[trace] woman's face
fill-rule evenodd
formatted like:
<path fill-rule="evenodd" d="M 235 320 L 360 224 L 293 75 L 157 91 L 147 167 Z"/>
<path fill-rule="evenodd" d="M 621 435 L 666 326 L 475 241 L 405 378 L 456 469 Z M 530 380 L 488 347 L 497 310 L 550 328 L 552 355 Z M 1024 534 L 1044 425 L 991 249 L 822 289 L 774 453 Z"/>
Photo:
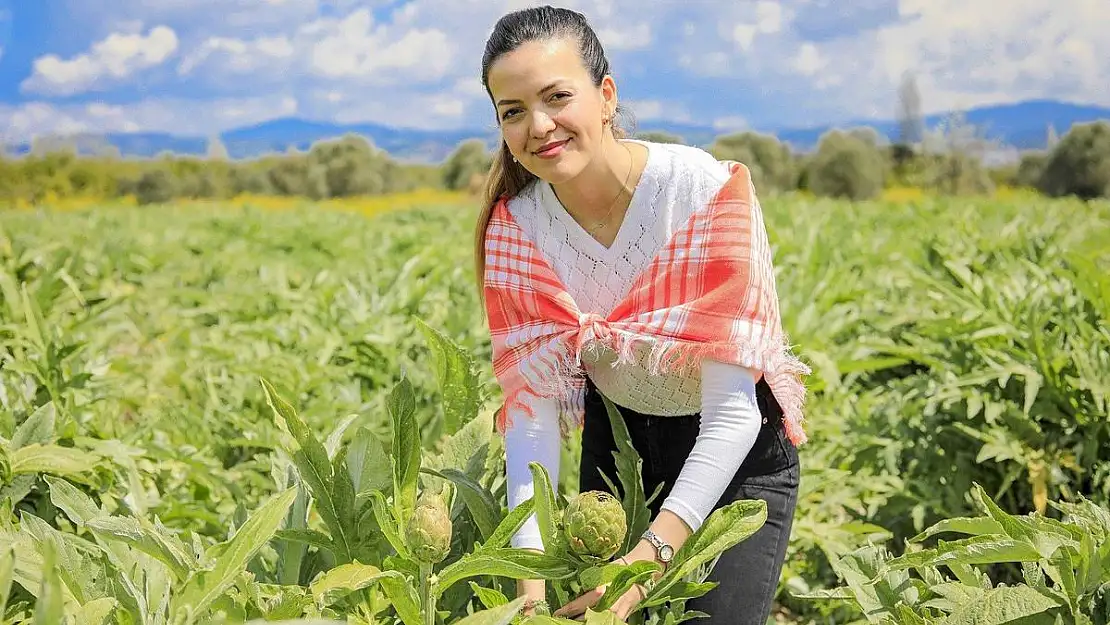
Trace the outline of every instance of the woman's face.
<path fill-rule="evenodd" d="M 497 113 L 503 139 L 512 155 L 529 171 L 552 184 L 562 183 L 575 177 L 601 152 L 604 133 L 611 132 L 602 119 L 611 118 L 616 102 L 616 91 L 612 78 L 607 76 L 601 86 L 596 86 L 581 60 L 575 42 L 564 38 L 526 43 L 499 58 L 490 68 L 488 84 Z"/>

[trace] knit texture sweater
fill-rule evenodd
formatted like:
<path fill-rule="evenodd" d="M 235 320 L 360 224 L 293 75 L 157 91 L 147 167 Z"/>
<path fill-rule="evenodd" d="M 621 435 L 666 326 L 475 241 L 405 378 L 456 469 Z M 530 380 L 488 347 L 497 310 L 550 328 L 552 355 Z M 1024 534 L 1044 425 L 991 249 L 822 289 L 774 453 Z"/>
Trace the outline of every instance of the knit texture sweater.
<path fill-rule="evenodd" d="M 616 307 L 641 272 L 690 217 L 696 207 L 708 203 L 729 177 L 728 167 L 701 149 L 681 145 L 636 141 L 649 149 L 648 159 L 613 244 L 607 247 L 595 239 L 564 209 L 548 182 L 535 181 L 508 202 L 508 210 L 553 268 L 581 310 L 606 316 Z M 694 531 L 703 523 L 754 443 L 761 424 L 752 372 L 739 366 L 707 360 L 702 363 L 699 374 L 652 375 L 646 365 L 647 347 L 638 347 L 639 365 L 613 366 L 616 355 L 604 347 L 583 353 L 583 366 L 600 391 L 619 406 L 647 414 L 667 416 L 687 415 L 702 412 L 701 427 L 697 442 L 662 508 L 678 514 Z M 554 483 L 558 481 L 561 438 L 555 400 L 531 398 L 529 404 L 537 416 L 514 415 L 506 435 L 507 475 L 510 507 L 514 507 L 533 494 L 529 462 L 538 462 L 546 468 Z M 514 546 L 543 549 L 534 515 L 513 539 Z"/>

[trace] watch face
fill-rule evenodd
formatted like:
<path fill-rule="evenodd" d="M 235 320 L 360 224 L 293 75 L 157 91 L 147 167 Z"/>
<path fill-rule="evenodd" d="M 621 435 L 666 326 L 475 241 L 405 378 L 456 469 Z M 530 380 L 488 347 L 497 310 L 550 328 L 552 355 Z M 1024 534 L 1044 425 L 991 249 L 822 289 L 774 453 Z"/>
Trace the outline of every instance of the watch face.
<path fill-rule="evenodd" d="M 669 562 L 673 557 L 674 553 L 672 547 L 668 545 L 664 545 L 660 550 L 660 558 L 665 562 Z"/>

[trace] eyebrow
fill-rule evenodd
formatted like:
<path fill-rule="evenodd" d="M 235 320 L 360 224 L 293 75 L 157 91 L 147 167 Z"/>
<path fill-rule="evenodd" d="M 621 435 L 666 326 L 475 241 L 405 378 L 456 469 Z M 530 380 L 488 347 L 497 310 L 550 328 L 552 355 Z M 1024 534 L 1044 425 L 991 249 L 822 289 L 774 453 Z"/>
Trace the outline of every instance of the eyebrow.
<path fill-rule="evenodd" d="M 557 80 L 547 85 L 537 92 L 539 94 L 552 90 L 560 84 L 563 80 Z M 520 103 L 522 100 L 514 99 L 502 99 L 497 102 L 498 106 L 509 104 Z"/>

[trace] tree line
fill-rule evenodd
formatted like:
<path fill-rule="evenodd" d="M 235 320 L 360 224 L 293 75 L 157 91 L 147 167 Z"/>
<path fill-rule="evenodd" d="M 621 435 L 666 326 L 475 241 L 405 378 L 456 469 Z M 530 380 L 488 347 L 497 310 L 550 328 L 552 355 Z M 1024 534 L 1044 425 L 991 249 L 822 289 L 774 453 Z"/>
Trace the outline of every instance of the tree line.
<path fill-rule="evenodd" d="M 385 194 L 427 188 L 479 192 L 492 157 L 483 142 L 474 139 L 462 143 L 440 164 L 412 164 L 400 162 L 363 136 L 351 135 L 316 143 L 308 150 L 233 161 L 217 145 L 205 156 L 164 155 L 153 159 L 127 159 L 114 155 L 88 156 L 60 146 L 16 158 L 0 157 L 0 204 L 40 204 L 74 197 L 115 198 L 132 196 L 144 204 L 181 199 L 226 199 L 244 194 L 294 196 L 317 199 Z M 998 186 L 1026 187 L 1051 196 L 1110 197 L 1110 124 L 1103 122 L 1075 125 L 1048 150 L 1024 152 L 1019 161 L 991 166 L 986 158 L 996 146 L 955 117 L 951 123 L 928 133 L 905 128 L 899 140 L 886 142 L 870 128 L 833 130 L 821 137 L 815 150 L 801 154 L 772 135 L 748 131 L 721 135 L 705 148 L 719 158 L 736 160 L 749 165 L 760 193 L 778 193 L 802 190 L 820 196 L 862 200 L 878 197 L 885 187 L 917 187 L 933 193 L 956 195 L 989 193 Z M 681 137 L 656 131 L 633 135 L 644 140 L 684 143 Z"/>

